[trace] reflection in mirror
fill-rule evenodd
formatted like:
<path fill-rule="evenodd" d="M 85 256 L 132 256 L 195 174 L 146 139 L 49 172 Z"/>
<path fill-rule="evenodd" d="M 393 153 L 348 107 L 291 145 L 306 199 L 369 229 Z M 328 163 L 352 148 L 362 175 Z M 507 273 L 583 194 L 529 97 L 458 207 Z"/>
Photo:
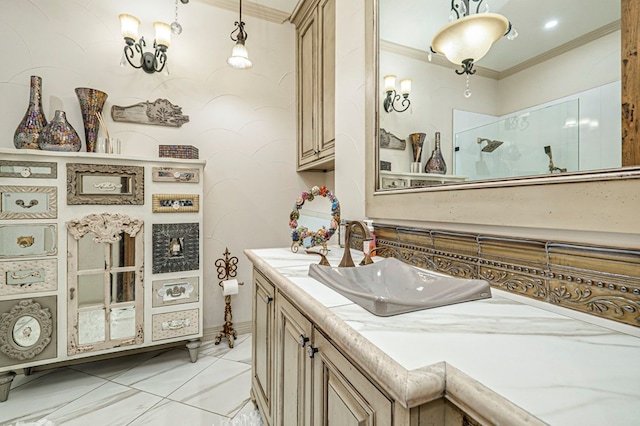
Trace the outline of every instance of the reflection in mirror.
<path fill-rule="evenodd" d="M 118 339 L 122 339 L 134 336 L 135 334 L 135 307 L 125 307 L 123 308 L 112 308 L 110 315 L 110 338 L 113 340 Z"/>
<path fill-rule="evenodd" d="M 104 302 L 104 273 L 97 274 L 79 275 L 77 280 L 78 292 L 78 306 L 83 307 L 97 305 L 102 305 Z"/>
<path fill-rule="evenodd" d="M 17 319 L 13 328 L 13 339 L 16 344 L 21 347 L 29 347 L 37 343 L 41 333 L 41 326 L 39 321 L 32 316 L 24 315 Z"/>
<path fill-rule="evenodd" d="M 135 265 L 135 238 L 124 232 L 120 232 L 120 240 L 111 244 L 111 263 L 112 267 L 130 267 Z"/>
<path fill-rule="evenodd" d="M 111 303 L 131 302 L 135 300 L 135 271 L 129 271 L 127 272 L 120 272 L 112 273 L 111 292 Z"/>
<path fill-rule="evenodd" d="M 340 220 L 340 206 L 337 198 L 325 187 L 314 186 L 309 191 L 304 191 L 296 201 L 293 209 L 290 214 L 289 223 L 293 243 L 291 248 L 293 252 L 297 252 L 300 246 L 307 248 L 315 246 L 321 246 L 326 253 L 327 247 L 327 243 L 338 228 Z"/>
<path fill-rule="evenodd" d="M 518 30 L 519 36 L 513 41 L 502 39 L 497 41 L 486 56 L 475 65 L 477 73 L 471 76 L 472 97 L 464 98 L 465 77 L 456 75 L 453 65 L 438 55 L 429 63 L 428 54 L 430 39 L 447 21 L 452 3 L 447 0 L 407 1 L 400 4 L 391 0 L 379 0 L 379 72 L 377 81 L 379 105 L 378 125 L 407 143 L 404 150 L 378 148 L 378 189 L 423 186 L 424 165 L 434 147 L 434 133 L 441 132 L 443 155 L 452 179 L 441 182 L 487 180 L 556 173 L 615 168 L 621 165 L 620 0 L 579 0 L 526 2 L 509 0 L 489 0 L 491 10 L 507 17 Z M 388 73 L 413 78 L 411 107 L 405 113 L 385 112 L 382 106 L 385 96 L 382 79 Z M 414 132 L 427 134 L 422 151 L 420 172 L 416 175 L 410 137 Z M 565 116 L 566 121 L 555 127 L 549 108 L 564 109 L 567 103 L 578 103 L 577 117 Z M 486 141 L 478 145 L 478 139 L 503 142 L 489 153 Z M 559 21 L 554 29 L 544 29 L 545 20 L 552 17 Z M 531 127 L 525 133 L 519 126 L 527 116 Z M 563 139 L 565 133 L 577 133 L 577 139 Z M 392 170 L 381 171 L 381 163 Z"/>
<path fill-rule="evenodd" d="M 78 270 L 104 270 L 106 266 L 106 260 L 105 243 L 98 243 L 93 240 L 97 237 L 94 233 L 89 232 L 81 237 L 78 241 L 78 253 L 81 253 L 78 257 Z"/>
<path fill-rule="evenodd" d="M 116 195 L 121 194 L 132 194 L 132 176 L 110 175 L 106 174 L 104 175 L 92 173 L 90 174 L 83 174 L 80 176 L 79 191 L 79 195 L 84 194 L 112 194 Z"/>
<path fill-rule="evenodd" d="M 95 310 L 81 311 L 78 314 L 78 341 L 79 345 L 101 342 L 105 341 L 106 332 L 105 311 L 104 309 L 99 309 Z"/>

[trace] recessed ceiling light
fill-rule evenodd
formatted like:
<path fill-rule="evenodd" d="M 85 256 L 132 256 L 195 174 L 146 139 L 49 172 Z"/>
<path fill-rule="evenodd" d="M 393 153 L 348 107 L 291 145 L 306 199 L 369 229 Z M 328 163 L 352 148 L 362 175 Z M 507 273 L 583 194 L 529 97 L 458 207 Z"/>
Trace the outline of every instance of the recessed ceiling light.
<path fill-rule="evenodd" d="M 545 29 L 550 29 L 555 27 L 556 25 L 557 27 L 558 21 L 556 20 L 551 20 L 544 24 Z"/>

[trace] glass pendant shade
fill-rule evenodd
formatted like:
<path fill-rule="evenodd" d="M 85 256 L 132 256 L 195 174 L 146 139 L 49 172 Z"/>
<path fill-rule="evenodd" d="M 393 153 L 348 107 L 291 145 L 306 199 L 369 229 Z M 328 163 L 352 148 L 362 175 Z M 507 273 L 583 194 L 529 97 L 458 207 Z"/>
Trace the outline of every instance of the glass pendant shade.
<path fill-rule="evenodd" d="M 119 18 L 121 22 L 121 33 L 124 38 L 129 38 L 133 40 L 138 40 L 138 29 L 141 22 L 135 16 L 127 14 L 120 14 Z"/>
<path fill-rule="evenodd" d="M 238 41 L 233 47 L 231 56 L 228 58 L 227 63 L 234 68 L 238 68 L 243 69 L 252 67 L 252 63 L 248 56 L 248 52 L 246 48 L 242 42 Z"/>
<path fill-rule="evenodd" d="M 445 55 L 450 62 L 459 65 L 470 58 L 475 62 L 487 54 L 494 42 L 504 36 L 509 26 L 509 22 L 503 15 L 492 13 L 480 13 L 463 17 L 447 24 L 436 33 L 431 42 L 431 46 L 434 51 Z"/>
<path fill-rule="evenodd" d="M 167 49 L 170 45 L 171 39 L 171 29 L 170 25 L 163 22 L 154 22 L 155 36 L 155 41 L 157 45 L 166 47 Z"/>
<path fill-rule="evenodd" d="M 384 91 L 386 92 L 393 91 L 395 90 L 396 76 L 394 75 L 386 75 L 388 76 L 384 76 Z"/>
<path fill-rule="evenodd" d="M 411 91 L 412 81 L 411 79 L 404 79 L 400 81 L 400 93 L 403 95 L 409 95 Z"/>

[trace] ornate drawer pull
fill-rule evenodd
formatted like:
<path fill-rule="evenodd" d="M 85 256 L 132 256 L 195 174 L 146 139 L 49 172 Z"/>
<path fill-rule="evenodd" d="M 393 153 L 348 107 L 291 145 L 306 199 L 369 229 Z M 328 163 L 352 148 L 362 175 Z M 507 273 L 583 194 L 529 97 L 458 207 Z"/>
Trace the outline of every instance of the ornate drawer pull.
<path fill-rule="evenodd" d="M 95 188 L 104 191 L 114 191 L 118 189 L 122 188 L 123 184 L 116 184 L 109 182 L 101 182 L 103 183 L 98 183 L 93 185 Z"/>
<path fill-rule="evenodd" d="M 25 178 L 30 176 L 31 174 L 31 172 L 30 167 L 25 167 L 20 171 L 20 175 Z"/>
<path fill-rule="evenodd" d="M 194 176 L 193 173 L 186 173 L 174 172 L 173 176 L 176 180 L 183 181 L 188 181 L 192 179 L 193 179 Z"/>
<path fill-rule="evenodd" d="M 188 327 L 190 325 L 190 321 L 187 317 L 183 319 L 176 319 L 168 321 L 162 322 L 162 330 L 175 330 Z"/>
<path fill-rule="evenodd" d="M 21 248 L 25 248 L 29 247 L 33 245 L 36 239 L 32 236 L 21 236 L 17 238 L 17 243 Z"/>
<path fill-rule="evenodd" d="M 25 204 L 24 200 L 20 199 L 19 199 L 15 201 L 15 204 L 23 208 L 25 208 L 27 209 L 32 207 L 38 204 L 38 200 L 34 199 L 33 199 L 29 202 L 30 203 L 25 205 Z"/>
<path fill-rule="evenodd" d="M 20 280 L 32 277 L 37 278 L 41 278 L 41 276 L 40 271 L 33 271 L 21 275 L 17 275 L 15 272 L 11 273 L 10 277 L 15 280 Z"/>
<path fill-rule="evenodd" d="M 186 288 L 183 286 L 177 286 L 177 285 L 169 289 L 162 289 L 158 290 L 158 295 L 162 296 L 161 297 L 166 295 L 170 297 L 178 297 L 186 293 Z"/>

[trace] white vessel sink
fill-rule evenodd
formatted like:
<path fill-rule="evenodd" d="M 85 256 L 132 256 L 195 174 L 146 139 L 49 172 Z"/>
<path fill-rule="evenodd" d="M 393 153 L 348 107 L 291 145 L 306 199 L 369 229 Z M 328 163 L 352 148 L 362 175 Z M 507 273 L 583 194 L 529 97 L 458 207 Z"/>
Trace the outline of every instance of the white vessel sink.
<path fill-rule="evenodd" d="M 455 278 L 410 266 L 394 258 L 387 258 L 369 265 L 354 267 L 335 267 L 312 264 L 309 269 L 310 276 L 377 316 L 388 316 L 491 297 L 491 291 L 488 282 L 484 280 Z"/>

